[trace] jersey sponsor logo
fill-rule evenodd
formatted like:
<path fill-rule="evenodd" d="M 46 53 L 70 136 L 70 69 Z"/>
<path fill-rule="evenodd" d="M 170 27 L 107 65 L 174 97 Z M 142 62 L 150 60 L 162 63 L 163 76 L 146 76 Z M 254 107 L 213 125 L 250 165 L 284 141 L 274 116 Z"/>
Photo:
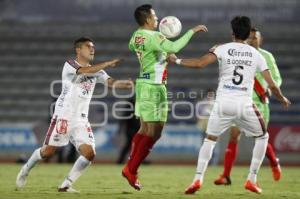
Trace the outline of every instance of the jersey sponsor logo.
<path fill-rule="evenodd" d="M 139 45 L 143 45 L 145 40 L 145 37 L 140 36 L 136 36 L 138 37 L 135 37 L 135 44 Z"/>
<path fill-rule="evenodd" d="M 135 51 L 139 60 L 141 60 L 141 59 L 143 56 L 143 51 L 145 51 L 144 40 L 145 42 L 145 37 L 140 36 L 136 36 L 138 37 L 135 37 L 135 49 L 136 47 Z"/>
<path fill-rule="evenodd" d="M 228 55 L 233 56 L 248 57 L 252 57 L 252 52 L 246 51 L 241 52 L 236 50 L 237 49 L 231 49 L 233 48 L 229 49 L 228 50 Z"/>
<path fill-rule="evenodd" d="M 226 85 L 223 85 L 223 88 L 231 90 L 246 91 L 249 89 L 246 87 L 241 87 L 229 85 L 224 84 Z"/>
<path fill-rule="evenodd" d="M 142 77 L 140 78 L 146 79 L 150 79 L 150 73 L 143 73 Z"/>
<path fill-rule="evenodd" d="M 95 77 L 86 76 L 82 76 L 80 79 L 80 87 L 82 90 L 81 92 L 83 96 L 91 94 L 91 90 L 92 91 L 94 87 Z"/>

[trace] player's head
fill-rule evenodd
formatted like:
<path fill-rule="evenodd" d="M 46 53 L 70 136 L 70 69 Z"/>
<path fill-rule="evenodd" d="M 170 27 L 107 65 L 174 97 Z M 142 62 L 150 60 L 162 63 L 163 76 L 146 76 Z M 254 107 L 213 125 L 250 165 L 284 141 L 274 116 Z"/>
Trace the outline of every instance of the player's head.
<path fill-rule="evenodd" d="M 235 16 L 231 21 L 231 25 L 233 33 L 234 38 L 236 39 L 245 41 L 249 36 L 251 27 L 251 22 L 250 18 L 249 18 L 245 16 Z"/>
<path fill-rule="evenodd" d="M 156 29 L 158 25 L 158 19 L 154 10 L 150 4 L 145 4 L 136 8 L 134 15 L 135 19 L 139 26 L 146 26 L 150 28 L 151 29 Z"/>
<path fill-rule="evenodd" d="M 74 47 L 77 58 L 78 57 L 82 59 L 84 59 L 89 62 L 93 60 L 94 58 L 95 49 L 94 47 L 93 40 L 89 38 L 85 37 L 82 37 L 78 39 L 74 42 Z"/>
<path fill-rule="evenodd" d="M 260 32 L 257 28 L 253 27 L 255 28 L 251 28 L 250 34 L 247 40 L 247 43 L 257 49 L 258 48 L 261 46 L 262 42 L 262 37 Z"/>

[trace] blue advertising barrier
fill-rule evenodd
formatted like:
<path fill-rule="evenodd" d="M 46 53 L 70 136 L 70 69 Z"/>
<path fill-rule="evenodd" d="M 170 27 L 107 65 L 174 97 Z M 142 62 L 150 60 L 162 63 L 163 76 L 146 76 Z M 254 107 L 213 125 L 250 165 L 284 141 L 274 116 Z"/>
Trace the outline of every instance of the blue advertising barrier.
<path fill-rule="evenodd" d="M 203 134 L 192 125 L 167 125 L 164 130 L 161 138 L 155 145 L 151 154 L 156 159 L 164 159 L 165 155 L 171 159 L 175 157 L 190 155 L 197 155 L 202 142 Z M 38 147 L 37 141 L 35 135 L 31 129 L 32 128 L 6 128 L 0 127 L 0 159 L 13 159 L 22 154 L 30 155 L 34 149 Z M 95 143 L 97 154 L 96 160 L 114 161 L 116 159 L 119 152 L 122 141 L 124 141 L 121 136 L 117 134 L 118 126 L 119 125 L 113 124 L 100 128 L 94 129 Z"/>
<path fill-rule="evenodd" d="M 0 148 L 2 152 L 2 150 L 11 151 L 30 151 L 34 150 L 37 146 L 37 142 L 36 138 L 31 129 L 27 128 L 0 128 Z"/>
<path fill-rule="evenodd" d="M 153 152 L 156 153 L 194 153 L 192 152 L 198 153 L 200 147 L 202 142 L 203 134 L 204 133 L 200 133 L 198 129 L 192 125 L 184 125 L 180 126 L 176 125 L 167 125 L 164 129 L 161 139 L 156 143 L 154 149 L 153 147 Z M 116 135 L 117 125 L 108 125 L 104 128 L 96 129 L 94 132 L 96 143 L 96 151 L 103 152 L 111 152 L 116 150 L 116 146 L 115 146 L 113 141 Z"/>

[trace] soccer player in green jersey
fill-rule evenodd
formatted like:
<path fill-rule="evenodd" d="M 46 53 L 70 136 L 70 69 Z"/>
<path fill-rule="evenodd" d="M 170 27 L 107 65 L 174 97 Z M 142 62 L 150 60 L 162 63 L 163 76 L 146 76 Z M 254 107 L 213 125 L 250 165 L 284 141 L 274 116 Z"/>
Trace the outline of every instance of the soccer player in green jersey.
<path fill-rule="evenodd" d="M 140 118 L 141 127 L 138 132 L 134 137 L 132 141 L 131 152 L 127 163 L 122 171 L 122 175 L 128 180 L 129 184 L 137 190 L 140 190 L 141 186 L 137 178 L 137 171 L 140 165 L 150 152 L 153 146 L 160 137 L 165 123 L 167 119 L 168 112 L 167 91 L 165 86 L 167 78 L 167 62 L 166 58 L 168 53 L 176 53 L 186 46 L 194 33 L 202 31 L 206 33 L 207 29 L 204 25 L 199 25 L 189 30 L 180 38 L 173 42 L 165 38 L 166 37 L 155 29 L 157 29 L 158 19 L 151 5 L 146 4 L 136 8 L 134 15 L 139 27 L 133 34 L 129 44 L 129 49 L 136 53 L 138 59 L 140 64 L 140 74 L 136 81 L 136 92 L 135 115 Z"/>
<path fill-rule="evenodd" d="M 232 127 L 231 130 L 229 142 L 225 153 L 224 162 L 224 170 L 218 179 L 216 179 L 214 183 L 217 185 L 230 185 L 231 183 L 230 175 L 232 167 L 237 155 L 238 142 L 240 138 L 240 130 L 236 127 Z M 262 115 L 267 128 L 270 118 L 269 102 L 268 98 L 270 94 L 267 83 L 262 76 L 261 73 L 257 73 L 255 79 L 254 90 L 252 98 L 255 104 Z M 271 53 L 261 48 L 260 47 L 262 43 L 262 37 L 260 32 L 256 28 L 252 28 L 248 39 L 248 43 L 259 51 L 266 61 L 268 67 L 270 71 L 272 77 L 277 86 L 280 87 L 282 81 L 275 59 Z M 273 175 L 273 180 L 277 181 L 281 178 L 281 171 L 279 163 L 272 146 L 270 143 L 268 143 L 266 153 L 266 155 L 269 160 Z"/>

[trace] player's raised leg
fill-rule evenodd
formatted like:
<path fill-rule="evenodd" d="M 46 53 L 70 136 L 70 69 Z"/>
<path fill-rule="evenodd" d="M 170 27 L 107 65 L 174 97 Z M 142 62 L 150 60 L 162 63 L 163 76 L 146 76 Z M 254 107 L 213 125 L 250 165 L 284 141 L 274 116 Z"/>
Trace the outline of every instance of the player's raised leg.
<path fill-rule="evenodd" d="M 141 164 L 149 154 L 152 148 L 157 141 L 161 136 L 162 131 L 165 123 L 167 119 L 168 111 L 167 104 L 166 89 L 165 85 L 158 85 L 146 84 L 137 82 L 136 87 L 136 95 L 135 114 L 141 118 L 141 126 L 138 134 L 132 142 L 132 149 L 131 154 L 127 163 L 123 169 L 122 172 L 123 177 L 125 177 L 131 186 L 137 190 L 141 190 L 141 185 L 138 180 L 138 170 Z M 159 97 L 156 96 L 159 95 Z"/>
<path fill-rule="evenodd" d="M 144 130 L 145 134 L 139 135 L 142 137 L 137 145 L 134 146 L 133 151 L 134 153 L 130 158 L 127 164 L 124 168 L 122 172 L 122 175 L 128 180 L 129 184 L 135 188 L 135 189 L 140 190 L 141 186 L 137 178 L 138 170 L 141 164 L 146 158 L 149 154 L 152 148 L 158 139 L 160 138 L 161 134 L 164 124 L 164 122 L 145 122 L 145 124 L 140 125 L 143 126 L 147 126 L 147 130 Z"/>
<path fill-rule="evenodd" d="M 137 151 L 132 161 L 131 167 L 130 169 L 132 173 L 137 173 L 137 171 L 139 167 L 143 161 L 149 154 L 153 146 L 156 142 L 161 136 L 162 130 L 164 126 L 164 122 L 150 122 L 146 125 L 148 126 L 148 130 L 144 135 L 140 143 L 137 147 Z"/>
<path fill-rule="evenodd" d="M 130 169 L 131 168 L 131 164 L 134 157 L 137 152 L 138 147 L 141 141 L 144 137 L 144 133 L 142 132 L 147 132 L 147 123 L 145 122 L 140 118 L 140 127 L 138 132 L 136 133 L 131 142 L 131 149 L 128 159 L 127 165 Z"/>
<path fill-rule="evenodd" d="M 51 157 L 55 152 L 57 148 L 58 147 L 54 146 L 45 145 L 42 147 L 37 149 L 33 152 L 31 156 L 28 160 L 22 167 L 17 176 L 16 181 L 16 185 L 18 189 L 20 189 L 24 187 L 26 183 L 27 178 L 31 170 L 36 164 L 39 160 L 45 159 Z"/>
<path fill-rule="evenodd" d="M 147 123 L 142 120 L 142 118 L 140 118 L 140 128 L 132 140 L 131 145 L 131 149 L 129 157 L 127 163 L 123 169 L 122 172 L 122 176 L 125 177 L 130 185 L 137 190 L 139 190 L 141 189 L 141 185 L 138 180 L 137 171 L 135 174 L 133 171 L 132 166 L 133 168 L 132 164 L 135 159 L 136 153 L 138 152 L 139 146 L 141 142 L 145 136 L 143 132 L 147 132 Z M 138 109 L 134 110 L 137 111 L 137 110 Z"/>

